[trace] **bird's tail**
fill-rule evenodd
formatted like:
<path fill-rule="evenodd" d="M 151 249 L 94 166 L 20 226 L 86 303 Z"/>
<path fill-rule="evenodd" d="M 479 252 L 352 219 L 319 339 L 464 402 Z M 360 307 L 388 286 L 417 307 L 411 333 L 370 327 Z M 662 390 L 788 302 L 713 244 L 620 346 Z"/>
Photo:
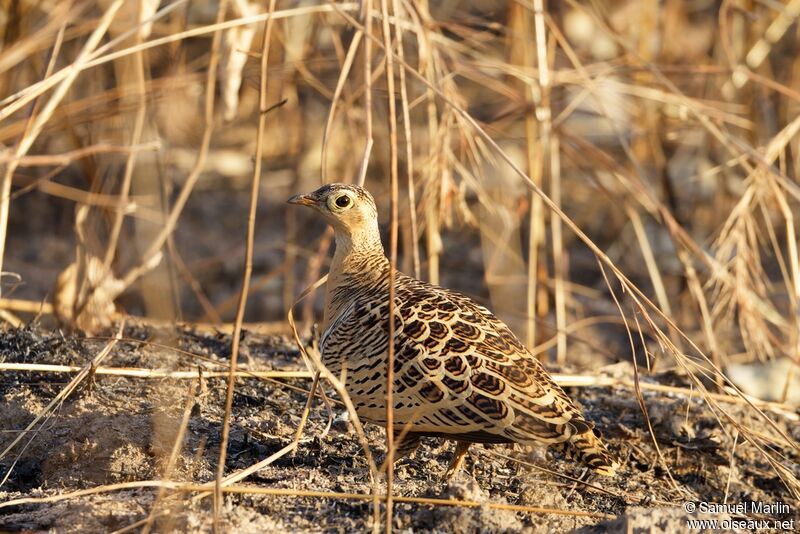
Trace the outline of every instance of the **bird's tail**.
<path fill-rule="evenodd" d="M 592 428 L 589 428 L 582 432 L 574 434 L 565 442 L 557 445 L 558 447 L 568 458 L 577 460 L 590 468 L 596 473 L 607 476 L 615 476 L 619 464 L 609 452 L 601 440 L 599 432 Z"/>

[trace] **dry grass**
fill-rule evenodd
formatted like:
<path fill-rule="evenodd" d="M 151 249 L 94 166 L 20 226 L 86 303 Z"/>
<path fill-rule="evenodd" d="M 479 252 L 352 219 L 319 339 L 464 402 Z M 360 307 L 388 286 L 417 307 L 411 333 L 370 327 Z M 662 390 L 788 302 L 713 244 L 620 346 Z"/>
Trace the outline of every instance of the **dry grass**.
<path fill-rule="evenodd" d="M 800 448 L 773 420 L 785 416 L 794 372 L 780 385 L 780 402 L 771 403 L 746 395 L 724 375 L 727 365 L 785 358 L 800 366 L 800 208 L 800 37 L 798 0 L 699 2 L 482 1 L 469 3 L 385 0 L 355 2 L 117 2 L 7 2 L 0 24 L 0 320 L 15 326 L 56 313 L 61 327 L 100 331 L 114 319 L 111 304 L 154 320 L 231 322 L 232 346 L 223 433 L 226 437 L 237 376 L 239 345 L 245 317 L 251 322 L 283 321 L 300 287 L 311 286 L 324 271 L 331 234 L 281 205 L 284 198 L 328 180 L 366 183 L 388 215 L 387 253 L 401 269 L 485 299 L 543 361 L 589 368 L 628 359 L 636 368 L 632 385 L 656 451 L 660 451 L 642 392 L 656 386 L 639 379 L 669 369 L 686 378 L 715 414 L 722 432 L 758 449 L 794 499 L 800 498 L 796 464 L 781 450 Z M 321 296 L 312 288 L 301 317 L 297 341 L 309 334 Z M 378 529 L 379 500 L 387 503 L 386 530 L 391 530 L 392 473 L 386 494 L 372 488 L 373 527 Z M 220 517 L 226 448 L 222 439 L 213 516 Z M 743 405 L 772 432 L 755 431 L 728 407 Z M 176 428 L 166 462 L 172 463 L 184 431 Z M 363 433 L 359 431 L 373 478 L 379 476 Z M 321 371 L 312 350 L 306 359 L 311 371 Z M 669 477 L 671 459 L 660 455 L 660 463 Z M 158 371 L 175 379 L 188 369 Z M 594 385 L 610 387 L 609 377 L 597 376 Z M 321 370 L 341 396 L 344 389 Z M 184 484 L 171 490 L 201 491 Z M 154 504 L 144 529 L 153 525 Z"/>

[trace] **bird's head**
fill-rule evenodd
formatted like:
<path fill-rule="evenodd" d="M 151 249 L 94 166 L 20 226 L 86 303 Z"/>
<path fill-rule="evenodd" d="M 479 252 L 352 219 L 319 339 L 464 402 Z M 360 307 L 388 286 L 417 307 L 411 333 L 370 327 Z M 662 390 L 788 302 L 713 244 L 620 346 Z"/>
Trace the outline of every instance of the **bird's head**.
<path fill-rule="evenodd" d="M 337 234 L 344 234 L 350 236 L 366 233 L 377 233 L 377 210 L 375 202 L 371 194 L 361 187 L 347 184 L 335 183 L 327 184 L 308 194 L 295 195 L 289 199 L 287 203 L 311 207 L 322 214 L 333 227 Z"/>

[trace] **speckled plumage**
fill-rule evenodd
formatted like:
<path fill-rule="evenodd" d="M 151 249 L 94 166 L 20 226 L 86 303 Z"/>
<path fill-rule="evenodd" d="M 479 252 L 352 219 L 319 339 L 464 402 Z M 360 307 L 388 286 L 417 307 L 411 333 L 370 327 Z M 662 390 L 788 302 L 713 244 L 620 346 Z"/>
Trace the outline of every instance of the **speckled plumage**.
<path fill-rule="evenodd" d="M 470 442 L 512 442 L 557 445 L 601 474 L 613 474 L 616 465 L 590 424 L 541 365 L 501 320 L 484 307 L 465 296 L 396 272 L 394 316 L 394 432 L 408 432 L 398 451 L 398 458 L 413 451 L 422 435 L 435 435 L 459 441 L 452 469 L 458 468 Z M 352 185 L 329 184 L 308 195 L 293 197 L 290 202 L 313 206 L 335 227 L 336 248 L 327 284 L 325 314 L 320 347 L 323 362 L 333 374 L 342 378 L 360 418 L 386 426 L 386 364 L 388 357 L 389 262 L 381 245 L 374 199 L 363 189 Z M 341 209 L 335 201 L 349 204 Z"/>

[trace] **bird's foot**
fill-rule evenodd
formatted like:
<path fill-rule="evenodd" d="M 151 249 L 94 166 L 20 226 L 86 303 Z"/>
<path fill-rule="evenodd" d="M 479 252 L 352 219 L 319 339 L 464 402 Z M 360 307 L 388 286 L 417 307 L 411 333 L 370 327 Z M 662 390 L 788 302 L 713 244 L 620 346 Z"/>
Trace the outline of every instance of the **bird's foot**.
<path fill-rule="evenodd" d="M 466 455 L 471 444 L 467 442 L 457 441 L 452 461 L 445 474 L 445 479 L 449 481 L 455 477 L 463 465 Z"/>

